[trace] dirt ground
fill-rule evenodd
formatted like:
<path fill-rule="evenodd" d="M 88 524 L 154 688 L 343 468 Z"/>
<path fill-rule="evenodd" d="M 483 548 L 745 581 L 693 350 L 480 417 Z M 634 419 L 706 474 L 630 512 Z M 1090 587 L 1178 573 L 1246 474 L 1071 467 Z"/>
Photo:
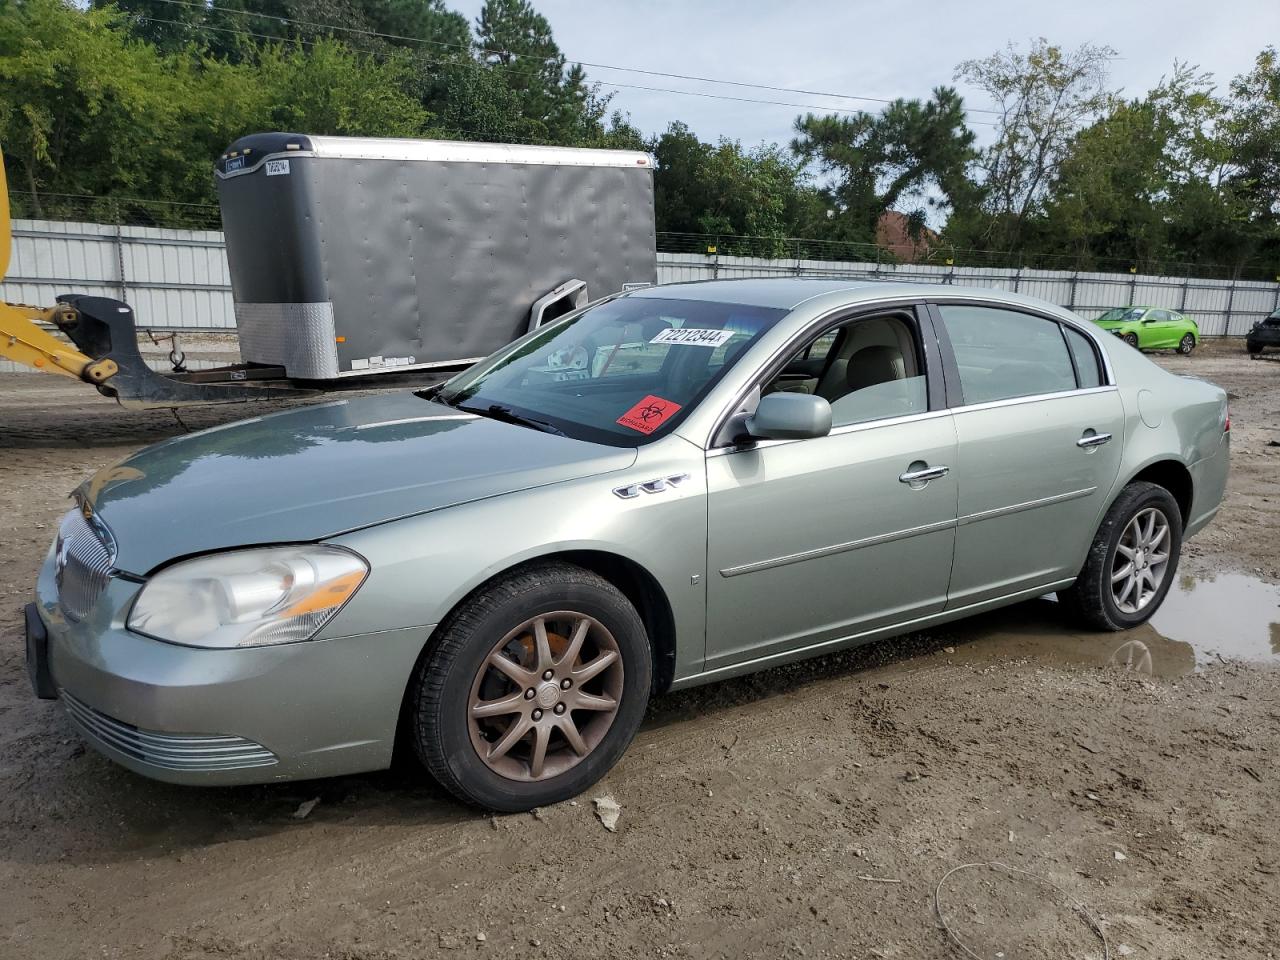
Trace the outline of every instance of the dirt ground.
<path fill-rule="evenodd" d="M 156 784 L 116 767 L 79 743 L 57 704 L 34 701 L 23 670 L 20 612 L 71 488 L 91 470 L 183 429 L 168 412 L 127 413 L 76 384 L 38 375 L 0 376 L 0 958 L 417 958 L 441 956 L 599 957 L 960 957 L 942 922 L 979 957 L 1104 957 L 1139 957 L 1280 957 L 1280 764 L 1280 545 L 1280 446 L 1280 363 L 1247 361 L 1239 343 L 1222 342 L 1159 363 L 1218 382 L 1232 392 L 1233 470 L 1223 513 L 1183 554 L 1183 590 L 1245 582 L 1271 656 L 1233 660 L 1234 604 L 1222 600 L 1195 637 L 1183 621 L 1105 637 L 1073 635 L 1046 600 L 938 630 L 656 700 L 634 745 L 608 778 L 580 800 L 530 814 L 492 818 L 457 806 L 410 767 L 383 774 L 268 787 L 202 790 Z M 183 413 L 187 427 L 207 426 L 251 412 L 237 408 Z M 592 800 L 609 795 L 622 807 L 615 833 L 603 829 Z M 307 817 L 295 818 L 300 804 L 319 798 Z"/>

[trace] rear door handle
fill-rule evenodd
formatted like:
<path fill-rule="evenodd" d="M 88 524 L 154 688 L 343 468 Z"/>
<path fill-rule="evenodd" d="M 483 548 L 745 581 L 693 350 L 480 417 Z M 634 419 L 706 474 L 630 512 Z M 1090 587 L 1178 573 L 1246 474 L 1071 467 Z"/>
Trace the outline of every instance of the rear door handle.
<path fill-rule="evenodd" d="M 1075 443 L 1078 447 L 1086 449 L 1099 446 L 1108 442 L 1112 439 L 1112 435 L 1108 433 L 1099 433 L 1087 432 Z"/>
<path fill-rule="evenodd" d="M 911 469 L 899 476 L 899 481 L 918 489 L 932 480 L 940 478 L 949 473 L 949 467 L 944 465 Z"/>

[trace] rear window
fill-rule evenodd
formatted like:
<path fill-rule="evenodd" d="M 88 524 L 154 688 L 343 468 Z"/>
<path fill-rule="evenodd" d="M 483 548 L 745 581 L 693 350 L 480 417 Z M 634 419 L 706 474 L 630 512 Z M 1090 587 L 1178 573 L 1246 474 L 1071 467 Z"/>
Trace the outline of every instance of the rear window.
<path fill-rule="evenodd" d="M 1054 321 L 1015 311 L 991 307 L 946 305 L 940 308 L 958 366 L 964 403 L 971 404 L 1077 389 L 1075 369 L 1059 324 Z"/>

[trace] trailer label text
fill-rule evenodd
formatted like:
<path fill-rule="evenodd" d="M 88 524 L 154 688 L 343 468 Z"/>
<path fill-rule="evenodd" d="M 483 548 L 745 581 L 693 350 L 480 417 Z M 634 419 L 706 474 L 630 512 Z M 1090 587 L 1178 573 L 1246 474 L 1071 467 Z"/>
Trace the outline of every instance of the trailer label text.
<path fill-rule="evenodd" d="M 275 159 L 273 160 L 267 160 L 265 166 L 267 176 L 290 175 L 290 161 L 287 159 Z"/>

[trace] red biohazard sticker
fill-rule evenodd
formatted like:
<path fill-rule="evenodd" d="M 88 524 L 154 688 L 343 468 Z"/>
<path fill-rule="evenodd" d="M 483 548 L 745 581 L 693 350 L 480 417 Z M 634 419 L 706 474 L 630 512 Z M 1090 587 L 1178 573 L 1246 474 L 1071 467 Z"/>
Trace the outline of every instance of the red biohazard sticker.
<path fill-rule="evenodd" d="M 669 418 L 681 409 L 681 405 L 650 394 L 635 405 L 616 421 L 619 424 L 647 435 L 652 433 Z"/>

